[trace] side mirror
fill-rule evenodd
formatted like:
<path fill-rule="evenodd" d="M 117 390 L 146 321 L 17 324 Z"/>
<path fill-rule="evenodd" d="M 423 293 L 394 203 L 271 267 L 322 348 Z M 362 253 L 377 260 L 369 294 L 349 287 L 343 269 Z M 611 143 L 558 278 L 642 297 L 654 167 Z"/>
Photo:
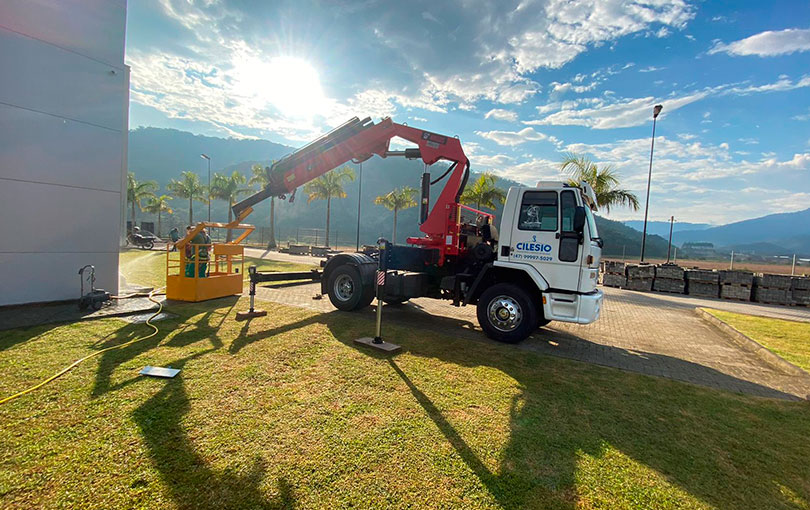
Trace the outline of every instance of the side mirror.
<path fill-rule="evenodd" d="M 586 212 L 584 207 L 578 206 L 575 210 L 573 228 L 575 232 L 581 234 L 584 232 L 584 228 L 586 220 Z"/>

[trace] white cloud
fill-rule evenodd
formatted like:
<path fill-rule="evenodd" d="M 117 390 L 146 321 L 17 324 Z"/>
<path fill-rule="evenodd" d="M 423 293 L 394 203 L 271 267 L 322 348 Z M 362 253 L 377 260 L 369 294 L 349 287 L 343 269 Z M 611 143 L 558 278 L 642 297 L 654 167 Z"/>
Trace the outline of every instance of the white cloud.
<path fill-rule="evenodd" d="M 493 109 L 485 114 L 485 119 L 489 119 L 491 118 L 497 120 L 509 121 L 513 122 L 518 120 L 518 116 L 516 112 L 508 110 L 502 109 Z"/>
<path fill-rule="evenodd" d="M 709 144 L 693 141 L 678 141 L 661 136 L 656 138 L 653 173 L 651 204 L 655 204 L 657 211 L 651 211 L 652 217 L 674 214 L 688 221 L 710 218 L 715 223 L 730 221 L 786 210 L 787 206 L 780 209 L 778 205 L 765 203 L 775 192 L 752 194 L 743 198 L 740 190 L 761 187 L 770 187 L 771 183 L 788 181 L 803 182 L 796 172 L 807 173 L 810 169 L 810 153 L 798 153 L 787 159 L 781 159 L 772 154 L 765 155 L 758 159 L 739 159 L 730 149 L 727 143 Z M 620 175 L 622 186 L 641 196 L 646 188 L 650 141 L 645 137 L 603 144 L 569 144 L 565 150 L 588 155 L 600 164 L 613 166 Z M 792 192 L 806 192 L 800 186 Z"/>
<path fill-rule="evenodd" d="M 638 70 L 638 72 L 646 73 L 650 72 L 654 72 L 666 69 L 666 67 L 649 66 Z"/>
<path fill-rule="evenodd" d="M 532 141 L 540 141 L 547 140 L 553 143 L 559 142 L 556 138 L 536 131 L 530 126 L 519 131 L 497 131 L 499 130 L 485 132 L 479 131 L 474 131 L 478 135 L 492 141 L 499 145 L 506 146 L 513 146 Z"/>
<path fill-rule="evenodd" d="M 767 31 L 736 41 L 726 44 L 718 41 L 707 53 L 711 54 L 723 52 L 735 56 L 747 56 L 754 55 L 762 57 L 782 55 L 798 52 L 810 51 L 810 29 L 787 29 L 779 31 Z"/>
<path fill-rule="evenodd" d="M 802 78 L 795 82 L 790 79 L 785 77 L 780 77 L 777 82 L 756 86 L 751 85 L 747 86 L 736 86 L 729 88 L 722 93 L 724 94 L 749 95 L 747 94 L 774 92 L 793 90 L 799 88 L 810 87 L 810 75 L 804 75 Z"/>
<path fill-rule="evenodd" d="M 551 0 L 547 2 L 521 2 L 512 11 L 499 2 L 465 4 L 454 10 L 445 9 L 429 0 L 416 0 L 404 4 L 372 3 L 360 7 L 349 4 L 335 5 L 326 21 L 306 13 L 308 29 L 316 31 L 327 23 L 330 30 L 347 33 L 346 46 L 368 48 L 364 59 L 371 65 L 395 61 L 397 71 L 378 77 L 372 85 L 358 85 L 354 78 L 362 65 L 330 65 L 330 83 L 340 83 L 341 90 L 329 92 L 338 104 L 347 104 L 348 100 L 365 89 L 379 91 L 393 105 L 442 112 L 455 108 L 473 108 L 477 101 L 484 100 L 502 104 L 519 104 L 534 96 L 542 87 L 528 75 L 541 68 L 559 68 L 589 49 L 634 33 L 642 33 L 655 27 L 659 32 L 683 28 L 696 11 L 683 0 L 661 0 L 627 3 L 620 0 L 586 0 L 573 4 L 565 0 Z M 249 11 L 217 1 L 191 2 L 184 0 L 159 0 L 166 15 L 187 30 L 181 45 L 188 55 L 205 55 L 218 65 L 232 60 L 231 53 L 240 48 L 258 48 L 259 57 L 265 59 L 282 54 L 318 54 L 312 39 L 293 30 L 283 38 L 268 36 L 278 26 L 266 19 L 277 19 L 277 9 L 270 3 Z M 461 27 L 465 29 L 434 30 L 425 23 Z M 359 21 L 369 26 L 369 32 L 352 30 Z M 291 9 L 287 23 L 294 28 L 293 18 L 301 13 Z M 171 84 L 165 84 L 156 96 L 171 92 Z M 339 76 L 343 68 L 352 70 L 352 76 Z M 438 59 L 434 48 L 443 48 Z M 582 92 L 592 86 L 580 85 Z"/>
<path fill-rule="evenodd" d="M 660 101 L 664 106 L 664 113 L 671 112 L 707 96 L 708 92 L 697 92 L 684 96 L 671 98 L 663 100 L 650 97 L 631 99 L 623 99 L 611 104 L 581 109 L 565 108 L 542 119 L 523 122 L 529 125 L 573 125 L 584 126 L 596 129 L 608 129 L 641 125 L 652 120 L 652 107 Z"/>
<path fill-rule="evenodd" d="M 695 102 L 711 96 L 734 95 L 743 96 L 758 93 L 778 92 L 810 87 L 810 75 L 805 75 L 795 81 L 783 76 L 775 82 L 761 85 L 727 84 L 664 98 L 649 97 L 612 99 L 607 93 L 602 97 L 583 98 L 567 101 L 555 101 L 536 107 L 538 113 L 544 118 L 522 121 L 527 125 L 572 125 L 589 127 L 595 129 L 608 129 L 638 126 L 650 121 L 653 106 L 659 103 L 664 106 L 662 116 Z M 703 116 L 702 123 L 710 123 L 708 111 Z"/>

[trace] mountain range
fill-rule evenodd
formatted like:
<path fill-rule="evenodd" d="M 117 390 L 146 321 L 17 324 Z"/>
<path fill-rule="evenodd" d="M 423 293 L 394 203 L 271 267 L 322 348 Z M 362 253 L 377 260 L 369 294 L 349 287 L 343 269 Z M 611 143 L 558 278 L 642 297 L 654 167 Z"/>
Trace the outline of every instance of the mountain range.
<path fill-rule="evenodd" d="M 166 184 L 185 170 L 194 171 L 207 184 L 207 161 L 200 157 L 203 152 L 211 157 L 211 171 L 230 174 L 235 169 L 250 177 L 252 164 L 268 165 L 295 149 L 263 140 L 226 139 L 197 135 L 177 130 L 148 127 L 131 130 L 129 135 L 128 156 L 129 170 L 135 173 L 138 180 L 156 180 L 164 194 Z M 675 223 L 673 244 L 679 245 L 685 242 L 706 241 L 740 251 L 747 247 L 756 252 L 788 251 L 792 249 L 801 254 L 810 252 L 810 209 L 802 212 L 768 216 L 720 226 L 701 224 Z M 387 193 L 394 188 L 407 185 L 418 189 L 422 170 L 422 162 L 393 158 L 384 160 L 374 157 L 362 165 L 362 193 L 360 235 L 360 244 L 372 244 L 380 237 L 391 238 L 393 212 L 372 203 L 374 198 Z M 308 203 L 303 190 L 298 190 L 294 203 L 275 201 L 277 239 L 281 242 L 309 237 L 310 229 L 324 229 L 327 204 L 319 200 Z M 332 200 L 331 223 L 331 244 L 354 245 L 357 233 L 357 210 L 360 179 L 345 184 L 346 197 Z M 620 222 L 597 216 L 597 224 L 605 244 L 605 254 L 637 256 L 640 250 L 641 236 L 639 221 Z M 647 254 L 650 258 L 666 257 L 669 222 L 648 222 Z M 419 236 L 417 207 L 398 212 L 398 241 L 403 242 L 407 236 Z M 173 199 L 174 214 L 163 218 L 163 231 L 188 223 L 188 206 L 185 200 Z M 269 226 L 269 200 L 256 206 L 250 221 L 258 226 Z M 214 201 L 211 207 L 213 220 L 224 220 L 227 216 L 227 203 Z M 194 221 L 205 220 L 207 205 L 196 203 Z M 498 186 L 504 188 L 520 184 L 506 179 L 498 179 Z M 437 164 L 431 169 L 435 178 L 444 171 L 446 165 Z M 438 196 L 442 182 L 430 190 L 433 201 Z M 139 213 L 138 220 L 153 219 L 150 215 Z M 360 170 L 357 165 L 350 164 L 357 174 Z M 474 172 L 469 182 L 477 178 Z M 500 208 L 494 212 L 500 218 Z"/>

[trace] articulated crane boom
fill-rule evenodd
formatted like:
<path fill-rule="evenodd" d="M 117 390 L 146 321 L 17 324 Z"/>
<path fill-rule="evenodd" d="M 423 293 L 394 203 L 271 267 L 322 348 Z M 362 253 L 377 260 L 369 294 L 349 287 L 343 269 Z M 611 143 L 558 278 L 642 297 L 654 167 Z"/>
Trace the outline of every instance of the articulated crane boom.
<path fill-rule="evenodd" d="M 420 230 L 427 236 L 423 238 L 409 238 L 407 243 L 441 249 L 440 265 L 446 255 L 459 255 L 457 205 L 469 174 L 469 162 L 457 138 L 437 134 L 394 122 L 388 117 L 376 124 L 369 118 L 361 120 L 355 117 L 327 134 L 279 160 L 267 169 L 270 184 L 263 190 L 234 205 L 233 210 L 237 218 L 243 218 L 249 213 L 252 206 L 270 197 L 282 197 L 299 187 L 348 162 L 360 163 L 375 155 L 385 158 L 391 156 L 403 156 L 410 159 L 421 158 L 426 165 L 431 165 L 441 160 L 449 160 L 452 164 L 448 170 L 449 178 L 432 210 L 428 213 L 428 199 L 423 195 Z M 389 142 L 395 136 L 417 144 L 417 148 L 400 151 L 389 151 Z M 423 194 L 428 189 L 429 181 L 423 180 Z"/>

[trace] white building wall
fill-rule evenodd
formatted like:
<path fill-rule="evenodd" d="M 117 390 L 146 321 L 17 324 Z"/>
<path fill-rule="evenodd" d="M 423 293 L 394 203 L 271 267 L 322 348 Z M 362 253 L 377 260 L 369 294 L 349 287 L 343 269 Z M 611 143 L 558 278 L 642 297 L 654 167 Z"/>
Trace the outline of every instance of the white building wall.
<path fill-rule="evenodd" d="M 124 64 L 126 0 L 1 0 L 0 5 L 0 290 L 0 305 L 72 299 L 79 297 L 79 268 L 87 263 L 96 266 L 97 286 L 118 293 L 118 251 L 124 213 L 129 71 Z"/>

